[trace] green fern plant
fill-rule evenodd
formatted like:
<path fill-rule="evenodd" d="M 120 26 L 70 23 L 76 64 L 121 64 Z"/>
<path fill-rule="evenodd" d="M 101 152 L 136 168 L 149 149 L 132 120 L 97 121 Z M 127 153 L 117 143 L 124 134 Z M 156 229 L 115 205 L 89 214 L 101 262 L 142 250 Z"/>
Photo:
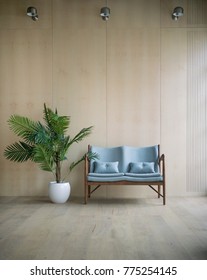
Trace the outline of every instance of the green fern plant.
<path fill-rule="evenodd" d="M 93 126 L 81 129 L 72 139 L 69 135 L 65 135 L 70 125 L 70 116 L 59 116 L 57 110 L 53 111 L 44 104 L 44 108 L 43 113 L 44 123 L 34 121 L 26 117 L 17 115 L 12 115 L 8 121 L 10 129 L 18 136 L 22 139 L 22 141 L 16 142 L 6 147 L 4 155 L 8 160 L 16 162 L 23 162 L 30 160 L 38 164 L 41 170 L 52 172 L 53 173 L 57 183 L 63 182 L 61 168 L 62 170 L 62 162 L 67 160 L 67 154 L 69 149 L 73 143 L 77 143 L 81 141 L 86 137 L 91 134 Z M 71 172 L 74 167 L 84 160 L 87 155 L 90 158 L 96 158 L 98 155 L 92 154 L 85 154 L 78 160 L 70 164 L 68 168 L 68 172 Z"/>

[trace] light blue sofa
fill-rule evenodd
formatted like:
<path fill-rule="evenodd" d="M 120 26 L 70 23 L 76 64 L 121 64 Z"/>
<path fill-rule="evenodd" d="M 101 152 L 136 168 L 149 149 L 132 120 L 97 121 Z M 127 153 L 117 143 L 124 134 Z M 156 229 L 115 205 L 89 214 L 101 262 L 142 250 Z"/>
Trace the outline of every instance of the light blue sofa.
<path fill-rule="evenodd" d="M 104 147 L 92 146 L 88 145 L 88 151 L 98 155 L 98 159 L 89 160 L 86 156 L 85 163 L 85 204 L 94 191 L 98 189 L 102 185 L 147 185 L 158 194 L 158 198 L 163 197 L 163 205 L 166 205 L 165 184 L 165 158 L 163 153 L 160 157 L 160 147 L 159 145 L 144 147 L 118 146 L 120 147 Z M 156 188 L 152 186 L 157 186 L 157 190 Z"/>

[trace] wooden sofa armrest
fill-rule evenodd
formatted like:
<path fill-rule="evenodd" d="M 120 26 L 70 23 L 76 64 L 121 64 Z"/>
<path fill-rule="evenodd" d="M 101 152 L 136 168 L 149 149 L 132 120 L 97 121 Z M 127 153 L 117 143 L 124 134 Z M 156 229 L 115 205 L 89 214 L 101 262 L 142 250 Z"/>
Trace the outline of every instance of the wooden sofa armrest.
<path fill-rule="evenodd" d="M 159 163 L 160 161 L 164 161 L 165 159 L 165 158 L 164 154 L 162 154 L 159 159 Z"/>
<path fill-rule="evenodd" d="M 88 145 L 88 150 L 85 156 L 85 179 L 86 179 L 89 172 L 89 161 L 90 163 L 89 155 L 88 157 L 91 147 L 92 146 Z"/>
<path fill-rule="evenodd" d="M 159 162 L 158 162 L 161 172 L 161 173 L 163 176 L 164 178 L 165 174 L 165 156 L 166 155 L 162 154 L 159 159 Z"/>
<path fill-rule="evenodd" d="M 85 156 L 85 173 L 84 171 L 85 175 L 85 183 L 87 178 L 87 177 L 89 173 L 90 167 L 90 162 L 91 160 L 95 160 L 99 158 L 98 154 L 96 153 L 91 152 L 91 147 L 92 146 L 88 145 L 88 151 Z"/>
<path fill-rule="evenodd" d="M 89 172 L 89 160 L 87 154 L 85 157 L 85 162 L 84 160 L 85 164 L 85 176 L 87 176 Z"/>

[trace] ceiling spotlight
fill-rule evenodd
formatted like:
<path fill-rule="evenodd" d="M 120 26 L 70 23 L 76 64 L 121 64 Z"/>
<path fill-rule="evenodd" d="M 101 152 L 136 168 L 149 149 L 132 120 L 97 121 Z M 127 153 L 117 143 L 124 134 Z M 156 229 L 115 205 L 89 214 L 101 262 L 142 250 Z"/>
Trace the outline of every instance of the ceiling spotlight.
<path fill-rule="evenodd" d="M 172 15 L 172 19 L 174 20 L 178 20 L 179 17 L 183 16 L 184 12 L 184 9 L 181 7 L 177 7 L 175 8 L 174 9 Z"/>
<path fill-rule="evenodd" d="M 101 16 L 103 20 L 107 21 L 109 18 L 110 13 L 110 9 L 107 7 L 102 7 L 100 11 L 100 16 Z"/>
<path fill-rule="evenodd" d="M 27 15 L 31 17 L 33 19 L 31 20 L 37 21 L 38 19 L 37 9 L 34 7 L 28 7 L 27 11 Z"/>

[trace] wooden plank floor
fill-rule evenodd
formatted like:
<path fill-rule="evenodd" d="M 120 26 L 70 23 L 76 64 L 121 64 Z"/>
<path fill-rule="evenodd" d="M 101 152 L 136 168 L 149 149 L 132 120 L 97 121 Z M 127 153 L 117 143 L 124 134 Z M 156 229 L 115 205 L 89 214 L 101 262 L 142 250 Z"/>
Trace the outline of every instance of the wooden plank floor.
<path fill-rule="evenodd" d="M 78 199 L 71 200 L 63 205 L 50 203 L 47 198 L 41 197 L 0 197 L 0 259 L 5 260 L 40 259 L 75 260 L 108 259 L 161 260 L 191 260 L 207 259 L 207 197 L 181 198 L 168 198 L 167 205 L 163 207 L 160 199 L 113 199 L 100 200 L 92 198 L 86 206 Z"/>

